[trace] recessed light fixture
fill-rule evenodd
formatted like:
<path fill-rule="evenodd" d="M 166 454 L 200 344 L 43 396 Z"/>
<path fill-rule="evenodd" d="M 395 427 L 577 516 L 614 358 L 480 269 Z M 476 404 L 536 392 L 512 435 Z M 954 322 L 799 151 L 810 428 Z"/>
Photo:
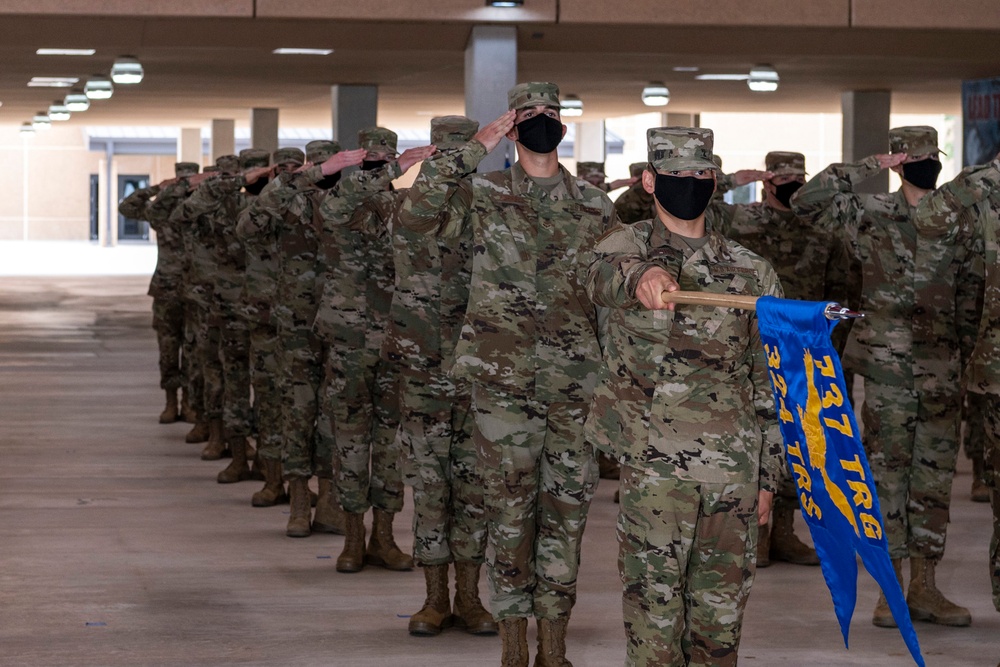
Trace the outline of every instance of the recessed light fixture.
<path fill-rule="evenodd" d="M 324 56 L 332 54 L 335 50 L 331 49 L 309 48 L 289 48 L 277 48 L 272 51 L 273 54 L 282 55 L 315 55 Z"/>
<path fill-rule="evenodd" d="M 90 108 L 90 100 L 83 91 L 75 90 L 65 96 L 64 104 L 69 111 L 74 113 L 86 111 Z"/>
<path fill-rule="evenodd" d="M 57 100 L 48 108 L 48 117 L 53 121 L 67 121 L 71 118 L 71 113 L 62 100 Z"/>
<path fill-rule="evenodd" d="M 115 60 L 111 70 L 111 78 L 114 83 L 122 85 L 132 85 L 140 83 L 143 79 L 144 75 L 144 71 L 142 66 L 138 59 L 134 56 L 121 56 Z"/>
<path fill-rule="evenodd" d="M 108 99 L 113 96 L 114 88 L 112 82 L 108 79 L 100 75 L 96 75 L 89 78 L 85 85 L 84 91 L 87 97 L 92 100 L 101 100 Z"/>
<path fill-rule="evenodd" d="M 705 81 L 744 81 L 748 79 L 748 74 L 724 73 L 719 73 L 717 74 L 700 74 L 694 77 L 696 80 Z"/>
<path fill-rule="evenodd" d="M 36 55 L 51 55 L 74 56 L 91 56 L 96 53 L 96 49 L 75 49 L 53 48 L 40 48 L 36 50 Z"/>
<path fill-rule="evenodd" d="M 676 66 L 671 69 L 676 72 L 696 72 L 700 70 L 700 68 L 696 66 Z"/>
<path fill-rule="evenodd" d="M 583 115 L 583 102 L 578 96 L 569 94 L 565 96 L 561 101 L 561 116 L 568 117 L 577 117 Z"/>
<path fill-rule="evenodd" d="M 773 92 L 777 90 L 780 79 L 778 74 L 774 68 L 770 65 L 757 65 L 752 68 L 747 79 L 747 84 L 751 91 L 758 92 Z"/>
<path fill-rule="evenodd" d="M 45 130 L 51 128 L 51 121 L 45 111 L 38 111 L 34 117 L 32 123 L 32 127 L 36 130 Z"/>
<path fill-rule="evenodd" d="M 35 130 L 31 122 L 24 122 L 21 126 L 19 131 L 21 135 L 26 136 L 32 136 L 35 134 Z"/>
<path fill-rule="evenodd" d="M 42 87 L 65 88 L 70 87 L 78 82 L 80 78 L 74 77 L 45 77 L 35 76 L 27 83 L 28 87 Z"/>
<path fill-rule="evenodd" d="M 525 0 L 486 0 L 486 6 L 504 8 L 511 8 L 523 6 Z"/>
<path fill-rule="evenodd" d="M 670 99 L 670 95 L 669 90 L 663 82 L 652 82 L 644 88 L 642 92 L 642 101 L 647 106 L 664 106 L 668 104 Z"/>

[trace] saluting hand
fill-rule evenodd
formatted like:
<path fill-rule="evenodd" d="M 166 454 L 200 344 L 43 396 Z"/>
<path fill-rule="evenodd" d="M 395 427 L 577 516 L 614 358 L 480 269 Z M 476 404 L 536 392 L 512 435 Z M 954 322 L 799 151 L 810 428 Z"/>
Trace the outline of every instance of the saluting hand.
<path fill-rule="evenodd" d="M 675 304 L 663 302 L 662 291 L 673 292 L 679 290 L 680 286 L 668 272 L 659 267 L 652 267 L 644 272 L 640 278 L 636 288 L 636 298 L 647 308 L 651 310 L 675 310 Z"/>
<path fill-rule="evenodd" d="M 764 171 L 758 170 L 749 169 L 735 171 L 731 176 L 734 186 L 740 187 L 756 181 L 762 181 L 767 180 L 773 177 L 773 173 L 769 171 Z"/>
<path fill-rule="evenodd" d="M 489 152 L 495 149 L 503 138 L 514 128 L 516 116 L 516 111 L 512 110 L 505 113 L 495 120 L 479 130 L 473 138 L 482 143 Z"/>
<path fill-rule="evenodd" d="M 170 186 L 176 183 L 181 179 L 177 178 L 170 178 L 172 179 L 167 179 L 160 182 L 157 186 L 161 190 Z"/>
<path fill-rule="evenodd" d="M 361 148 L 357 149 L 341 151 L 332 156 L 320 165 L 323 176 L 329 176 L 339 172 L 343 169 L 352 166 L 356 166 L 362 163 L 367 152 L 366 149 Z"/>
<path fill-rule="evenodd" d="M 196 187 L 206 180 L 216 176 L 216 174 L 212 172 L 201 172 L 203 173 L 196 174 L 187 178 L 188 182 L 191 187 Z"/>
<path fill-rule="evenodd" d="M 437 149 L 433 144 L 427 146 L 410 148 L 403 152 L 398 159 L 398 163 L 401 169 L 404 173 L 417 163 L 422 161 L 435 153 Z"/>
<path fill-rule="evenodd" d="M 877 159 L 880 169 L 886 169 L 900 165 L 906 160 L 908 154 L 902 153 L 896 153 L 892 154 L 877 154 L 873 157 Z"/>
<path fill-rule="evenodd" d="M 245 182 L 247 184 L 252 184 L 256 182 L 261 178 L 267 176 L 269 177 L 273 172 L 273 167 L 257 167 L 246 172 L 244 176 Z"/>

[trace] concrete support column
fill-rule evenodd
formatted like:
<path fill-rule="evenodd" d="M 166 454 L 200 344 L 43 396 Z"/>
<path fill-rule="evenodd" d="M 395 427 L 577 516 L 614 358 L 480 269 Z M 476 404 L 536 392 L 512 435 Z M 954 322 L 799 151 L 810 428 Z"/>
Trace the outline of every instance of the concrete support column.
<path fill-rule="evenodd" d="M 606 158 L 605 123 L 602 119 L 601 121 L 583 122 L 576 123 L 575 133 L 574 156 L 577 161 L 604 162 Z"/>
<path fill-rule="evenodd" d="M 203 157 L 202 152 L 202 141 L 200 128 L 182 128 L 179 133 L 177 145 L 177 162 L 192 162 L 201 165 Z"/>
<path fill-rule="evenodd" d="M 114 158 L 114 143 L 109 141 L 106 146 L 104 159 L 99 160 L 98 169 L 98 242 L 101 247 L 116 247 L 118 239 L 119 215 L 117 206 L 119 201 L 117 164 Z"/>
<path fill-rule="evenodd" d="M 870 155 L 888 152 L 888 134 L 890 123 L 891 91 L 885 90 L 877 91 L 849 91 L 842 93 L 842 131 L 843 135 L 842 146 L 843 162 L 849 163 L 858 161 Z M 856 186 L 855 191 L 863 193 L 884 193 L 888 191 L 889 178 L 886 170 L 876 176 Z"/>
<path fill-rule="evenodd" d="M 517 38 L 516 27 L 478 25 L 473 27 L 465 53 L 465 115 L 485 126 L 507 111 L 507 91 L 517 83 Z M 485 172 L 503 169 L 509 161 L 510 165 L 516 160 L 513 144 L 504 138 L 497 148 L 480 163 L 478 171 Z"/>
<path fill-rule="evenodd" d="M 231 155 L 235 154 L 235 121 L 231 119 L 213 119 L 211 126 L 211 134 L 210 157 L 213 162 L 219 157 L 225 155 Z"/>
<path fill-rule="evenodd" d="M 682 113 L 677 113 L 661 112 L 661 120 L 664 127 L 700 127 L 700 114 Z"/>
<path fill-rule="evenodd" d="M 334 140 L 338 141 L 345 150 L 358 148 L 358 132 L 364 128 L 377 125 L 378 87 L 373 85 L 336 85 L 331 87 L 332 131 Z"/>
<path fill-rule="evenodd" d="M 252 108 L 250 121 L 251 129 L 250 143 L 251 147 L 265 150 L 272 153 L 279 148 L 278 131 L 278 120 L 279 110 L 274 108 Z"/>

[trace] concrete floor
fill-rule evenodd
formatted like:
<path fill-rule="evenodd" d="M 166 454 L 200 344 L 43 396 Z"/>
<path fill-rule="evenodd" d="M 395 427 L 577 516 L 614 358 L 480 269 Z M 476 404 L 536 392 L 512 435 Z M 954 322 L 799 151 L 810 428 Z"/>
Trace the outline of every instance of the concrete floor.
<path fill-rule="evenodd" d="M 98 278 L 4 278 L 0 292 L 0 665 L 353 665 L 460 666 L 499 663 L 499 640 L 449 631 L 436 638 L 412 638 L 406 634 L 406 616 L 421 607 L 424 586 L 419 572 L 391 573 L 376 568 L 348 576 L 333 571 L 343 538 L 325 535 L 295 540 L 283 536 L 287 508 L 251 509 L 248 498 L 259 482 L 222 486 L 214 478 L 225 463 L 199 461 L 200 446 L 183 443 L 187 424 L 157 425 L 161 402 L 145 277 Z M 759 573 L 748 608 L 741 653 L 743 665 L 913 665 L 896 630 L 873 628 L 869 617 L 878 593 L 868 574 L 861 574 L 850 650 L 845 649 L 819 569 L 777 564 Z M 969 464 L 960 460 L 947 556 L 938 573 L 941 589 L 973 612 L 971 628 L 945 628 L 922 623 L 916 626 L 928 666 L 995 666 L 1000 656 L 1000 617 L 991 606 L 986 559 L 990 528 L 989 506 L 968 501 Z M 585 542 L 578 603 L 570 628 L 569 657 L 577 667 L 621 665 L 624 653 L 614 531 L 613 483 L 604 483 L 595 499 Z M 396 530 L 401 546 L 409 548 L 410 499 Z"/>

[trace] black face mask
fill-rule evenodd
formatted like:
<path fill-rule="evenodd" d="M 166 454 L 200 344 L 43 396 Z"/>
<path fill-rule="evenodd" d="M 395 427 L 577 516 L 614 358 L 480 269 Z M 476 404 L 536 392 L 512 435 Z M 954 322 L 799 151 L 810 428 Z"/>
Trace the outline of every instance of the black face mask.
<path fill-rule="evenodd" d="M 335 187 L 339 181 L 341 176 L 340 172 L 324 177 L 315 183 L 316 187 L 325 190 L 329 190 Z"/>
<path fill-rule="evenodd" d="M 671 215 L 681 220 L 694 220 L 704 213 L 707 208 L 715 189 L 715 181 L 711 179 L 703 179 L 692 177 L 678 177 L 660 174 L 656 174 L 655 179 L 654 196 L 663 208 Z"/>
<path fill-rule="evenodd" d="M 800 189 L 804 184 L 798 181 L 791 181 L 791 182 L 775 186 L 775 190 L 774 197 L 785 207 L 790 209 L 790 200 L 794 193 Z"/>
<path fill-rule="evenodd" d="M 253 183 L 247 184 L 244 186 L 246 191 L 251 194 L 256 196 L 260 194 L 269 181 L 269 177 L 261 177 Z"/>
<path fill-rule="evenodd" d="M 547 154 L 553 152 L 562 141 L 563 133 L 563 127 L 560 121 L 545 114 L 539 114 L 517 124 L 518 140 L 525 148 L 539 154 Z"/>
<path fill-rule="evenodd" d="M 937 179 L 942 168 L 942 166 L 939 160 L 929 158 L 922 160 L 903 164 L 902 178 L 918 188 L 926 190 L 932 190 L 936 188 Z"/>
<path fill-rule="evenodd" d="M 388 164 L 388 160 L 363 160 L 361 167 L 362 170 L 367 171 L 374 170 L 382 167 Z"/>

